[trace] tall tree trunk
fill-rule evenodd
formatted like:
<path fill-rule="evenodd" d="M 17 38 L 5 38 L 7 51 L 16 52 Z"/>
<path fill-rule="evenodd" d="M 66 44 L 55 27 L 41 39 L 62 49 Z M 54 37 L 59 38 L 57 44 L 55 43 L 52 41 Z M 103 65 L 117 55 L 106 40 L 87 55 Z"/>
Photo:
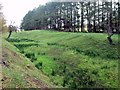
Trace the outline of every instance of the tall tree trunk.
<path fill-rule="evenodd" d="M 58 22 L 59 20 L 59 25 L 58 30 L 60 31 L 62 27 L 61 16 L 62 18 L 62 3 L 60 1 L 60 5 L 59 9 L 60 11 L 59 15 L 59 19 Z"/>
<path fill-rule="evenodd" d="M 109 19 L 108 10 L 107 12 L 107 25 L 109 21 Z M 108 4 L 109 2 L 107 0 L 106 4 L 107 10 L 108 8 Z"/>
<path fill-rule="evenodd" d="M 87 9 L 86 7 L 87 13 L 87 26 L 88 32 L 91 32 L 91 28 L 90 21 L 90 0 L 88 3 Z"/>
<path fill-rule="evenodd" d="M 73 11 L 72 8 L 73 10 L 72 3 L 71 1 L 71 7 L 70 16 L 71 22 L 70 20 L 71 26 L 69 27 L 71 27 L 69 31 L 72 31 L 73 27 L 73 23 L 72 25 L 73 21 L 72 17 L 73 19 L 72 15 L 73 17 L 72 13 L 73 15 Z"/>
<path fill-rule="evenodd" d="M 118 22 L 116 23 L 118 23 L 117 27 L 117 31 L 119 32 L 116 33 L 120 33 L 120 4 L 119 0 L 118 1 Z"/>
<path fill-rule="evenodd" d="M 112 29 L 113 32 L 112 23 L 112 14 L 113 16 L 112 11 L 112 0 L 111 0 L 110 5 L 110 20 L 109 18 L 110 22 L 110 26 Z"/>
<path fill-rule="evenodd" d="M 94 2 L 94 14 L 93 27 L 93 32 L 96 32 L 96 21 L 95 23 L 96 19 L 96 14 L 95 16 L 96 12 L 96 2 Z"/>
<path fill-rule="evenodd" d="M 99 3 L 100 5 L 99 0 L 98 1 L 98 21 L 97 28 L 99 33 L 100 31 L 100 21 L 99 14 L 100 12 Z"/>
<path fill-rule="evenodd" d="M 73 32 L 76 32 L 76 18 L 77 14 L 75 13 L 77 13 L 76 8 L 76 3 L 77 2 L 73 3 Z"/>
<path fill-rule="evenodd" d="M 71 2 L 69 2 L 68 4 L 67 15 L 67 19 L 68 17 L 66 24 L 67 22 L 67 31 L 71 31 L 70 30 L 71 26 L 70 28 L 71 22 L 70 18 L 71 16 L 70 12 L 71 10 Z"/>
<path fill-rule="evenodd" d="M 84 7 L 83 3 L 85 2 L 81 2 L 81 32 L 84 32 L 84 20 L 83 15 L 84 17 L 83 13 L 84 15 L 83 10 L 83 5 Z"/>
<path fill-rule="evenodd" d="M 77 28 L 76 26 L 77 29 L 77 32 L 79 32 L 80 26 L 80 22 L 79 18 L 80 20 L 79 9 L 79 3 L 77 3 L 77 8 L 76 6 L 77 10 L 77 22 L 76 20 L 77 24 Z"/>
<path fill-rule="evenodd" d="M 105 30 L 105 26 L 104 23 L 105 25 L 104 21 L 105 17 L 104 12 L 104 2 L 102 0 L 102 24 L 101 22 L 102 28 L 101 26 L 103 33 Z"/>

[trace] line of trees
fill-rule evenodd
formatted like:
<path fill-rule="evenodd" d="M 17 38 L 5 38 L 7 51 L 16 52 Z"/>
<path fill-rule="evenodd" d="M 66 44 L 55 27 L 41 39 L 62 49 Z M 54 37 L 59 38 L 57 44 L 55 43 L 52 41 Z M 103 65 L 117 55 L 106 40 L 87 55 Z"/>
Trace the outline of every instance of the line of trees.
<path fill-rule="evenodd" d="M 33 9 L 33 10 L 28 12 L 23 19 L 22 23 L 21 24 L 21 29 L 30 30 L 39 29 L 37 30 L 44 29 L 52 29 L 60 31 L 77 32 L 95 32 L 97 33 L 102 32 L 106 32 L 106 30 L 108 22 L 110 22 L 109 24 L 112 29 L 113 32 L 115 33 L 119 33 L 120 23 L 120 3 L 116 1 L 111 0 L 108 2 L 104 2 L 101 0 L 96 0 L 98 1 L 90 2 L 91 1 L 87 2 L 88 1 L 82 2 L 49 2 L 45 4 L 47 5 L 41 5 L 37 8 Z"/>

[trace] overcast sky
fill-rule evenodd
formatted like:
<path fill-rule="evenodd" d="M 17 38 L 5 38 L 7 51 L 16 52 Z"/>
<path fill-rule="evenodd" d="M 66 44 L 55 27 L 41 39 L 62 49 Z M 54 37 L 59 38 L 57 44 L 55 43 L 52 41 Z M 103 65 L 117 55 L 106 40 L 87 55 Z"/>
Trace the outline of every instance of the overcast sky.
<path fill-rule="evenodd" d="M 21 21 L 25 15 L 28 11 L 34 9 L 34 8 L 39 6 L 41 4 L 42 5 L 49 1 L 50 0 L 0 0 L 0 3 L 2 3 L 3 8 L 2 12 L 3 11 L 6 21 L 7 19 L 7 24 L 10 24 L 10 21 L 14 21 L 15 22 L 14 26 L 15 25 L 19 26 L 21 22 Z"/>

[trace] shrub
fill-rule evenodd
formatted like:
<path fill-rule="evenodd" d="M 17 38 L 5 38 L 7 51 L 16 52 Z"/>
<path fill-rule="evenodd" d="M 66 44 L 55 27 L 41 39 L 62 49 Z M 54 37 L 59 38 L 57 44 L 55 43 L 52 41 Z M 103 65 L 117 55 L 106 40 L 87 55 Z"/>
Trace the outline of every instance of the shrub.
<path fill-rule="evenodd" d="M 22 50 L 19 52 L 24 54 L 25 53 L 24 50 Z"/>
<path fill-rule="evenodd" d="M 45 55 L 45 52 L 38 52 L 38 55 Z"/>
<path fill-rule="evenodd" d="M 42 62 L 40 62 L 39 65 L 40 66 L 42 67 Z"/>
<path fill-rule="evenodd" d="M 34 66 L 38 68 L 38 69 L 42 69 L 42 67 L 43 63 L 41 62 L 38 63 Z"/>
<path fill-rule="evenodd" d="M 26 57 L 31 59 L 35 57 L 35 54 L 33 53 L 26 53 L 25 55 Z"/>
<path fill-rule="evenodd" d="M 92 74 L 97 75 L 98 75 L 98 70 L 94 70 L 93 69 Z"/>
<path fill-rule="evenodd" d="M 55 58 L 54 56 L 53 60 L 61 60 L 59 58 Z"/>
<path fill-rule="evenodd" d="M 49 45 L 59 45 L 56 43 L 46 43 Z"/>
<path fill-rule="evenodd" d="M 32 61 L 30 62 L 36 61 L 38 59 L 36 58 L 34 53 L 27 53 L 24 55 Z"/>
<path fill-rule="evenodd" d="M 97 74 L 96 70 L 95 72 L 94 70 L 93 73 L 89 73 L 88 69 L 83 69 L 81 68 L 77 69 L 77 68 L 73 70 L 75 71 L 67 71 L 67 73 L 66 73 L 64 78 L 63 81 L 63 86 L 67 85 L 67 87 L 68 85 L 70 89 L 74 89 L 72 88 L 76 89 L 74 88 L 88 87 L 93 87 L 91 86 L 95 87 L 93 86 L 99 86 L 99 82 L 98 81 L 93 79 L 92 74 L 95 73 L 93 74 Z M 65 81 L 66 80 L 68 81 Z"/>
<path fill-rule="evenodd" d="M 33 62 L 37 60 L 37 58 L 35 57 L 31 59 L 31 62 Z"/>
<path fill-rule="evenodd" d="M 52 71 L 51 75 L 54 76 L 55 76 L 55 70 L 52 70 Z"/>

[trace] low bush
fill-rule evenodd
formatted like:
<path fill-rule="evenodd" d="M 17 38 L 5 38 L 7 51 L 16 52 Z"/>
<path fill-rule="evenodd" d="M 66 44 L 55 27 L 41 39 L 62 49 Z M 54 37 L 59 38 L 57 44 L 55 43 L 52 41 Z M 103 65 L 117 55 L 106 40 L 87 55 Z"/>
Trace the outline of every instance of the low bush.
<path fill-rule="evenodd" d="M 57 45 L 57 43 L 46 43 L 49 45 Z"/>
<path fill-rule="evenodd" d="M 39 69 L 43 69 L 42 68 L 43 63 L 41 62 L 38 63 L 34 66 Z"/>
<path fill-rule="evenodd" d="M 38 52 L 38 55 L 45 55 L 45 52 Z"/>
<path fill-rule="evenodd" d="M 28 58 L 33 59 L 31 58 L 35 57 L 35 54 L 33 53 L 27 53 L 24 55 Z"/>

